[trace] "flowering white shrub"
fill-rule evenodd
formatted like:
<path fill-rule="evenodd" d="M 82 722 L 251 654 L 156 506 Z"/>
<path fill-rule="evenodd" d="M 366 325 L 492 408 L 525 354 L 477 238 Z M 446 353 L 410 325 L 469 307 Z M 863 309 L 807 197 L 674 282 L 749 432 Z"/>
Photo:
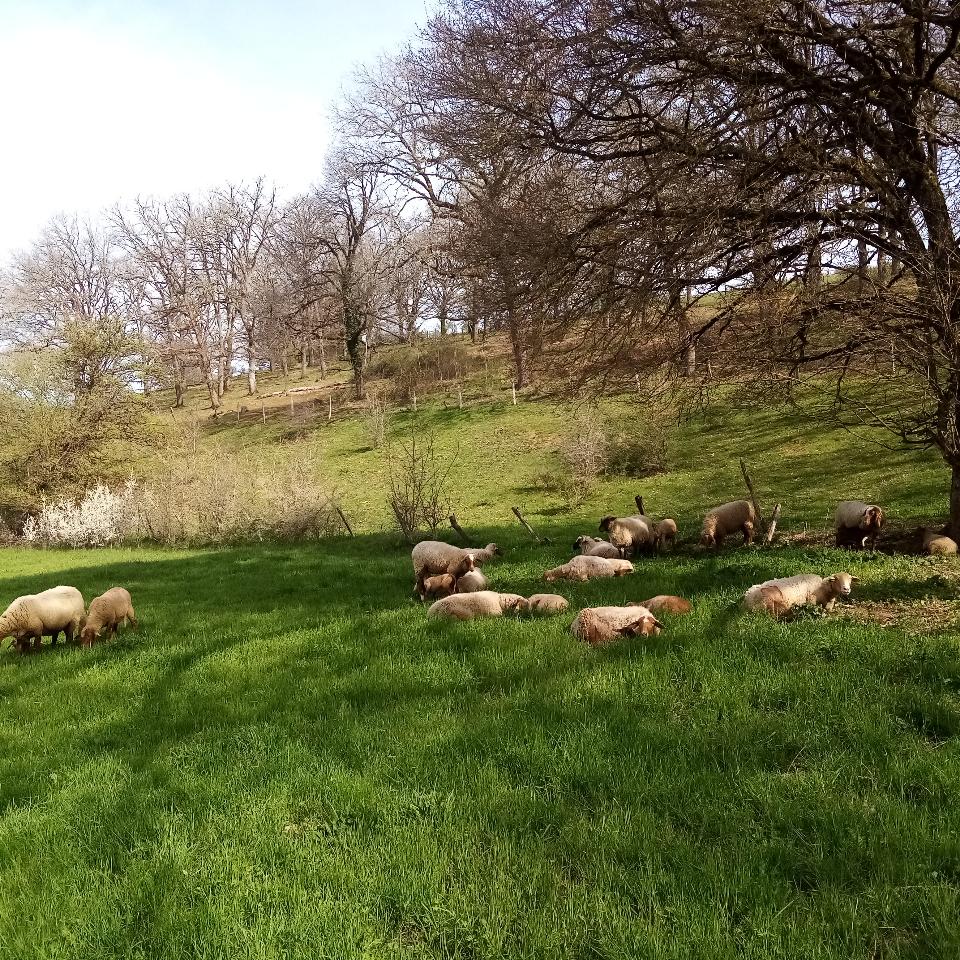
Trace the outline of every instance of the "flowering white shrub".
<path fill-rule="evenodd" d="M 28 518 L 23 529 L 23 538 L 27 541 L 39 545 L 85 547 L 103 546 L 121 543 L 135 534 L 137 525 L 137 484 L 130 479 L 121 489 L 113 490 L 102 484 L 88 491 L 79 501 L 63 500 L 43 504 L 39 512 Z"/>

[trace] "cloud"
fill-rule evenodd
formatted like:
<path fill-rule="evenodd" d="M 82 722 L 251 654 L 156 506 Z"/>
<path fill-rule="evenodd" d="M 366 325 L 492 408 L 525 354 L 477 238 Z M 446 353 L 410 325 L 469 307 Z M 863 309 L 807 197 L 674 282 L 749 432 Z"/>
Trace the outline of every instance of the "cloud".
<path fill-rule="evenodd" d="M 285 193 L 304 188 L 319 177 L 328 136 L 323 103 L 318 96 L 263 84 L 263 71 L 206 64 L 194 57 L 154 48 L 144 39 L 128 32 L 105 30 L 101 23 L 32 19 L 14 25 L 0 36 L 0 86 L 5 92 L 2 120 L 4 136 L 0 164 L 0 261 L 16 248 L 27 246 L 50 217 L 60 212 L 91 214 L 137 195 L 159 195 L 204 189 L 226 181 L 265 176 Z"/>

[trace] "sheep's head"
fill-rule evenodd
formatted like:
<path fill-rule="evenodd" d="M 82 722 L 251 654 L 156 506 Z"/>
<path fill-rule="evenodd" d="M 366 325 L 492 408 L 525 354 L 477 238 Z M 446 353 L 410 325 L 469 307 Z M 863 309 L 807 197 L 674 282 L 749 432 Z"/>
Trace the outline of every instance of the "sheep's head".
<path fill-rule="evenodd" d="M 701 545 L 708 548 L 715 546 L 716 542 L 715 534 L 705 531 L 702 535 L 700 541 Z"/>
<path fill-rule="evenodd" d="M 599 530 L 604 532 L 608 531 L 611 525 L 616 519 L 616 517 L 612 515 L 608 515 L 601 518 L 599 525 Z"/>
<path fill-rule="evenodd" d="M 502 552 L 496 543 L 489 543 L 483 550 L 491 556 L 502 556 Z"/>
<path fill-rule="evenodd" d="M 500 594 L 501 609 L 505 612 L 511 612 L 517 615 L 529 612 L 529 601 L 522 596 L 506 594 Z"/>
<path fill-rule="evenodd" d="M 636 621 L 621 628 L 617 631 L 621 636 L 628 637 L 658 635 L 663 628 L 663 624 L 652 614 L 648 613 Z"/>
<path fill-rule="evenodd" d="M 630 561 L 624 560 L 611 560 L 610 563 L 614 564 L 615 574 L 617 576 L 624 576 L 634 572 L 634 566 Z"/>
<path fill-rule="evenodd" d="M 462 558 L 451 573 L 454 577 L 458 578 L 476 569 L 475 555 L 471 553 Z"/>
<path fill-rule="evenodd" d="M 583 547 L 591 538 L 581 535 L 576 540 L 573 545 L 573 552 L 576 553 L 582 551 Z"/>
<path fill-rule="evenodd" d="M 81 630 L 80 637 L 82 646 L 87 647 L 92 646 L 94 640 L 100 637 L 100 630 L 90 625 L 84 625 Z"/>
<path fill-rule="evenodd" d="M 852 585 L 858 581 L 858 578 L 845 572 L 839 572 L 828 578 L 830 582 L 833 593 L 838 596 L 850 596 L 852 591 Z"/>
<path fill-rule="evenodd" d="M 877 506 L 871 506 L 864 512 L 860 522 L 860 528 L 866 530 L 879 531 L 882 527 L 885 521 L 884 515 L 882 509 Z"/>

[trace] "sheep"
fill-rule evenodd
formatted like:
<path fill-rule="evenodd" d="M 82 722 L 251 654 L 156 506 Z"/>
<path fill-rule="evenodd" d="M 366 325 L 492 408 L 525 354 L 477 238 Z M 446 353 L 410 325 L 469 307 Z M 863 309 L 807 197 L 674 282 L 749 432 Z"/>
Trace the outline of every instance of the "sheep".
<path fill-rule="evenodd" d="M 859 579 L 843 571 L 824 578 L 814 574 L 801 574 L 790 577 L 771 580 L 750 587 L 745 594 L 743 604 L 746 610 L 766 612 L 775 617 L 780 617 L 794 607 L 812 604 L 820 605 L 828 611 L 832 610 L 838 597 L 851 595 L 853 584 Z"/>
<path fill-rule="evenodd" d="M 475 569 L 473 554 L 468 554 L 453 565 L 451 571 L 433 576 L 425 577 L 417 582 L 417 592 L 422 601 L 428 598 L 439 598 L 447 596 L 460 590 L 461 581 Z"/>
<path fill-rule="evenodd" d="M 871 542 L 871 549 L 875 549 L 882 528 L 885 522 L 883 510 L 877 505 L 851 500 L 838 503 L 835 515 L 835 542 L 837 547 L 855 547 L 862 550 L 869 539 Z"/>
<path fill-rule="evenodd" d="M 49 634 L 55 644 L 59 631 L 63 631 L 68 642 L 72 641 L 79 629 L 85 608 L 83 597 L 75 587 L 61 585 L 33 595 L 25 595 L 14 600 L 0 616 L 0 639 L 12 635 L 14 644 L 22 654 L 30 649 L 32 640 L 33 649 L 39 649 L 43 635 Z"/>
<path fill-rule="evenodd" d="M 489 589 L 489 582 L 485 575 L 479 570 L 474 569 L 459 577 L 456 582 L 456 592 L 461 593 L 473 593 L 483 591 Z"/>
<path fill-rule="evenodd" d="M 576 554 L 591 556 L 597 556 L 609 559 L 621 559 L 621 554 L 619 549 L 607 541 L 598 538 L 582 535 L 575 541 L 573 549 Z"/>
<path fill-rule="evenodd" d="M 586 581 L 595 577 L 606 577 L 623 576 L 633 572 L 633 564 L 626 560 L 616 560 L 590 556 L 579 555 L 562 565 L 547 571 L 544 575 L 544 579 L 549 582 L 559 579 Z"/>
<path fill-rule="evenodd" d="M 956 555 L 958 551 L 958 546 L 956 542 L 942 532 L 933 530 L 929 528 L 922 528 L 923 546 L 925 552 L 932 555 L 945 556 Z"/>
<path fill-rule="evenodd" d="M 569 606 L 569 602 L 562 596 L 555 594 L 535 594 L 528 598 L 529 608 L 529 613 L 537 615 L 552 615 L 566 612 Z"/>
<path fill-rule="evenodd" d="M 671 549 L 675 546 L 676 539 L 678 534 L 678 527 L 676 521 L 671 518 L 664 518 L 654 524 L 654 533 L 656 541 L 656 547 L 659 551 L 665 549 L 668 544 Z"/>
<path fill-rule="evenodd" d="M 701 544 L 707 547 L 721 546 L 724 538 L 739 530 L 743 533 L 745 546 L 752 543 L 756 518 L 756 512 L 750 500 L 737 500 L 712 508 L 704 517 L 702 529 Z"/>
<path fill-rule="evenodd" d="M 136 628 L 138 624 L 130 594 L 124 587 L 114 587 L 92 600 L 87 614 L 81 625 L 81 642 L 84 647 L 92 646 L 94 639 L 98 638 L 105 627 L 111 638 L 115 636 L 119 626 L 129 622 Z"/>
<path fill-rule="evenodd" d="M 654 613 L 684 614 L 692 611 L 692 604 L 684 598 L 674 595 L 657 595 L 648 600 L 644 601 L 637 605 L 643 607 Z"/>
<path fill-rule="evenodd" d="M 620 556 L 626 558 L 632 556 L 638 549 L 655 547 L 656 541 L 656 536 L 649 518 L 641 514 L 624 517 L 616 517 L 612 515 L 608 515 L 602 518 L 599 525 L 600 530 L 607 533 L 609 541 L 620 551 Z"/>
<path fill-rule="evenodd" d="M 461 620 L 468 620 L 480 617 L 498 617 L 510 612 L 518 614 L 527 612 L 529 605 L 527 599 L 515 594 L 481 591 L 475 593 L 455 594 L 436 601 L 428 610 L 428 617 Z"/>
<path fill-rule="evenodd" d="M 424 579 L 430 576 L 455 572 L 456 565 L 469 555 L 472 555 L 475 566 L 479 566 L 501 553 L 496 544 L 492 542 L 482 549 L 472 549 L 460 548 L 441 541 L 422 541 L 414 546 L 411 555 L 416 583 L 416 592 L 422 595 L 422 584 Z"/>
<path fill-rule="evenodd" d="M 584 608 L 579 612 L 571 627 L 571 634 L 593 646 L 604 644 L 628 636 L 649 636 L 659 634 L 664 625 L 649 611 L 642 606 Z"/>

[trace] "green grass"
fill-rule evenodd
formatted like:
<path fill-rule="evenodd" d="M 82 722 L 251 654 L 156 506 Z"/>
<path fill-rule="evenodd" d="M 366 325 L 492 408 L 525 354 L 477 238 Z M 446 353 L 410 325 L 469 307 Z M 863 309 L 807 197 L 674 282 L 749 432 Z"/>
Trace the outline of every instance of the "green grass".
<path fill-rule="evenodd" d="M 590 651 L 569 636 L 570 617 L 433 625 L 412 598 L 408 551 L 389 533 L 303 545 L 204 550 L 0 551 L 0 598 L 71 582 L 89 598 L 117 583 L 129 587 L 143 627 L 92 649 L 0 654 L 0 958 L 554 957 L 956 958 L 960 950 L 960 649 L 956 632 L 934 619 L 957 607 L 957 562 L 846 553 L 818 547 L 678 553 L 639 561 L 634 577 L 559 587 L 575 608 L 676 592 L 694 599 L 695 609 L 656 638 Z M 498 588 L 527 594 L 545 589 L 541 571 L 567 558 L 575 534 L 595 530 L 598 516 L 643 492 L 652 511 L 675 514 L 689 538 L 701 508 L 741 493 L 737 456 L 748 457 L 765 503 L 783 499 L 786 531 L 823 525 L 838 494 L 876 496 L 907 525 L 944 511 L 944 475 L 935 457 L 881 453 L 870 439 L 814 428 L 799 414 L 715 410 L 677 432 L 671 473 L 641 480 L 611 477 L 571 512 L 535 486 L 570 418 L 559 409 L 528 404 L 420 412 L 448 450 L 460 442 L 455 506 L 478 542 L 497 539 L 507 556 L 487 571 Z M 772 576 L 843 568 L 862 577 L 852 608 L 898 610 L 895 625 L 808 613 L 782 625 L 737 611 L 745 587 Z M 347 483 L 347 505 L 369 531 L 382 523 L 382 452 L 366 449 L 359 424 L 347 420 L 308 439 L 325 451 L 324 467 Z M 278 454 L 267 436 L 227 426 L 212 442 L 259 444 L 265 463 Z M 553 543 L 534 545 L 505 517 L 516 501 Z"/>

